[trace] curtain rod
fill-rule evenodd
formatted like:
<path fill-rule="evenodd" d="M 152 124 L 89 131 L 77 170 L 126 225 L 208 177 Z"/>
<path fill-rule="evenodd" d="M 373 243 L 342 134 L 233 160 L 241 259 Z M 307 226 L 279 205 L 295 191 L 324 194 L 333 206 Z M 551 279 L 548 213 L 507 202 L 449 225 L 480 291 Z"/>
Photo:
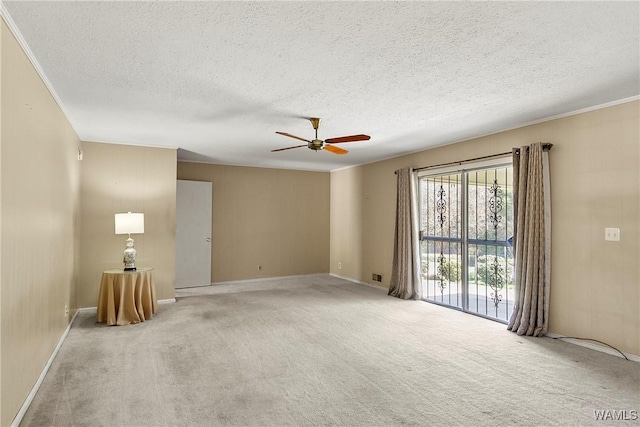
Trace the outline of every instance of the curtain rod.
<path fill-rule="evenodd" d="M 464 163 L 488 159 L 496 157 L 506 156 L 507 155 L 512 154 L 512 150 L 508 152 L 500 153 L 496 154 L 473 158 L 464 160 L 451 162 L 440 164 L 422 167 L 412 169 L 414 172 L 433 168 L 454 165 L 461 165 Z M 548 151 L 552 149 L 553 144 L 549 143 L 543 143 L 542 147 L 544 151 Z M 516 149 L 516 152 L 519 152 L 520 149 Z"/>

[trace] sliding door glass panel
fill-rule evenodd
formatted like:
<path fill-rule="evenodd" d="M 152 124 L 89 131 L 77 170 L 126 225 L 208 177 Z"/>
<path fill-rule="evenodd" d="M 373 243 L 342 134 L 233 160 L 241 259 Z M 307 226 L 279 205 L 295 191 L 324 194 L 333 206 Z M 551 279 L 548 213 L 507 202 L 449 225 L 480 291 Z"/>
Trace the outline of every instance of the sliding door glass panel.
<path fill-rule="evenodd" d="M 513 281 L 513 253 L 511 244 L 513 233 L 513 207 L 512 170 L 511 165 L 467 172 L 468 254 L 468 311 L 507 322 L 513 309 L 514 296 Z"/>
<path fill-rule="evenodd" d="M 461 263 L 462 251 L 462 203 L 463 191 L 461 174 L 452 174 L 421 178 L 419 187 L 421 215 L 421 273 L 426 300 L 459 308 L 463 308 L 462 275 Z"/>

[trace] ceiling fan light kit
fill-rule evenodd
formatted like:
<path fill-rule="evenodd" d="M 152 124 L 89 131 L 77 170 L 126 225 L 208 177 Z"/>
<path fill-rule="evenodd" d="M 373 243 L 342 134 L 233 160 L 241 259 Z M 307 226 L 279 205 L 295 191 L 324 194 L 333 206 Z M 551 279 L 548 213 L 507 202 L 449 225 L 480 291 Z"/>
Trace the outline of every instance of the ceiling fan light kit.
<path fill-rule="evenodd" d="M 324 140 L 318 139 L 318 129 L 321 119 L 319 118 L 309 118 L 310 121 L 315 131 L 315 139 L 309 140 L 284 132 L 277 131 L 276 133 L 285 136 L 303 141 L 305 141 L 307 144 L 288 147 L 272 150 L 272 152 L 282 151 L 297 148 L 306 147 L 317 152 L 317 151 L 324 150 L 331 152 L 338 155 L 343 155 L 348 153 L 348 150 L 337 147 L 331 144 L 362 141 L 369 140 L 371 136 L 362 134 L 331 138 Z"/>

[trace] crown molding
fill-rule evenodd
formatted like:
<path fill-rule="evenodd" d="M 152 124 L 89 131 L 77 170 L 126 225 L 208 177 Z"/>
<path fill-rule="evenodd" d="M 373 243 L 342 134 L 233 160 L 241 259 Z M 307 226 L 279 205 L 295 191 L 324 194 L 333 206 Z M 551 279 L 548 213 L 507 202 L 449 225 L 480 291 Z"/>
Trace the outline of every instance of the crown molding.
<path fill-rule="evenodd" d="M 17 25 L 6 8 L 3 1 L 0 0 L 0 17 L 2 18 L 22 49 L 39 76 L 50 93 L 52 97 L 71 125 L 75 130 L 67 110 L 61 100 L 54 88 L 49 79 L 22 35 Z"/>
<path fill-rule="evenodd" d="M 356 165 L 347 166 L 331 170 L 330 172 L 339 172 L 344 170 L 368 165 L 386 161 L 424 152 L 430 150 L 468 141 L 498 134 L 538 124 L 568 117 L 590 112 L 623 104 L 640 100 L 640 95 L 632 96 L 580 109 L 525 122 L 509 127 L 483 134 L 479 134 L 474 136 L 457 140 L 440 143 L 427 147 L 377 160 Z"/>

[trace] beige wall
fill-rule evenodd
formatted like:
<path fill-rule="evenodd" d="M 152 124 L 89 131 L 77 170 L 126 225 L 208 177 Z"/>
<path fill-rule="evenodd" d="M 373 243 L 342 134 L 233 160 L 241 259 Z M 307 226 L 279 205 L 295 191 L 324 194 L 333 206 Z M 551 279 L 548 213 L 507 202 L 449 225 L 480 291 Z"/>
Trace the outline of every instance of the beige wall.
<path fill-rule="evenodd" d="M 66 328 L 70 319 L 65 313 L 65 304 L 74 313 L 76 306 L 77 261 L 78 245 L 79 175 L 80 165 L 77 159 L 77 150 L 80 144 L 77 136 L 8 28 L 2 20 L 0 31 L 0 96 L 0 142 L 1 146 L 0 175 L 1 192 L 0 215 L 1 220 L 0 333 L 0 425 L 9 425 L 22 405 Z"/>
<path fill-rule="evenodd" d="M 214 165 L 178 162 L 178 179 L 213 182 L 212 247 L 212 281 L 217 282 L 268 277 L 322 273 L 329 272 L 329 211 L 330 173 Z"/>
<path fill-rule="evenodd" d="M 636 101 L 555 120 L 360 167 L 333 172 L 331 176 L 331 273 L 371 283 L 371 272 L 383 273 L 383 285 L 388 287 L 391 272 L 395 205 L 395 170 L 404 167 L 420 167 L 508 151 L 513 147 L 541 141 L 555 144 L 550 154 L 552 206 L 552 277 L 550 331 L 560 334 L 601 340 L 633 354 L 640 355 L 640 163 L 640 103 Z M 620 227 L 621 242 L 604 242 L 604 227 Z M 336 266 L 341 260 L 343 265 L 342 271 Z"/>
<path fill-rule="evenodd" d="M 158 299 L 169 299 L 174 297 L 175 270 L 175 212 L 176 190 L 176 149 L 139 147 L 123 145 L 83 142 L 84 159 L 81 168 L 81 215 L 80 268 L 78 294 L 79 307 L 96 307 L 101 276 L 104 270 L 123 267 L 122 259 L 127 235 L 114 235 L 114 214 L 120 212 L 141 212 L 145 214 L 145 234 L 132 235 L 137 253 L 136 266 L 155 267 L 154 278 Z"/>
<path fill-rule="evenodd" d="M 350 168 L 331 174 L 330 227 L 330 271 L 334 274 L 348 278 L 358 278 L 365 277 L 366 273 L 363 267 L 363 241 L 362 224 L 364 199 L 363 186 L 363 168 Z"/>

